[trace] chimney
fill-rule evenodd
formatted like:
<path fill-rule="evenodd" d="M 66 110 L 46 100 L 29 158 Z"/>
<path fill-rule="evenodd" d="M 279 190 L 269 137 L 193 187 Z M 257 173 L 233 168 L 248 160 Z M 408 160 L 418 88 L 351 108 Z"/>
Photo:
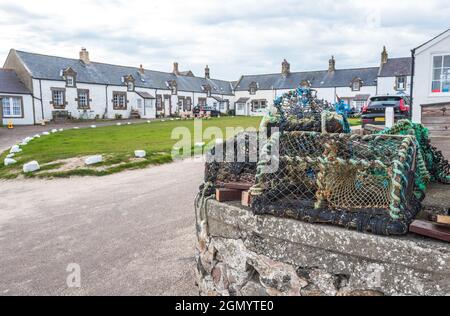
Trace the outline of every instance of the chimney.
<path fill-rule="evenodd" d="M 174 62 L 173 65 L 173 74 L 178 75 L 180 75 L 179 68 L 179 66 L 177 62 Z"/>
<path fill-rule="evenodd" d="M 382 66 L 388 62 L 388 58 L 389 56 L 385 45 L 383 48 L 383 50 L 381 56 L 381 64 Z"/>
<path fill-rule="evenodd" d="M 90 64 L 89 53 L 86 49 L 87 48 L 82 48 L 79 54 L 80 56 L 80 60 L 85 64 Z"/>
<path fill-rule="evenodd" d="M 141 64 L 139 69 L 139 73 L 142 75 L 144 75 L 145 71 L 142 64 Z"/>
<path fill-rule="evenodd" d="M 290 72 L 290 65 L 285 58 L 282 63 L 282 74 L 283 76 L 287 76 Z"/>
<path fill-rule="evenodd" d="M 206 65 L 205 70 L 205 77 L 206 79 L 210 79 L 210 69 L 208 65 Z"/>
<path fill-rule="evenodd" d="M 329 66 L 328 71 L 330 72 L 334 72 L 336 69 L 336 61 L 334 57 L 333 55 L 329 61 Z"/>

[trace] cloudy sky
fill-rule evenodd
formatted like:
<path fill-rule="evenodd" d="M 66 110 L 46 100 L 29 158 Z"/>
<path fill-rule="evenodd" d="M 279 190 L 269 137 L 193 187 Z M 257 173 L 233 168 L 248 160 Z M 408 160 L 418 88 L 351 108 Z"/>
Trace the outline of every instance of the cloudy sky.
<path fill-rule="evenodd" d="M 203 75 L 204 64 L 209 64 L 213 78 L 237 80 L 241 74 L 266 73 L 279 72 L 282 59 L 286 57 L 294 71 L 326 69 L 330 55 L 336 55 L 338 68 L 376 66 L 379 62 L 382 46 L 386 45 L 391 56 L 399 57 L 410 56 L 410 50 L 450 27 L 450 2 L 446 0 L 369 0 L 365 1 L 347 0 L 133 0 L 15 0 L 0 0 L 0 64 L 4 61 L 10 48 L 46 54 L 77 58 L 80 48 L 85 47 L 90 51 L 91 59 L 95 61 L 134 66 L 142 64 L 148 69 L 171 71 L 173 61 L 179 61 L 181 70 L 191 70 L 197 75 Z"/>

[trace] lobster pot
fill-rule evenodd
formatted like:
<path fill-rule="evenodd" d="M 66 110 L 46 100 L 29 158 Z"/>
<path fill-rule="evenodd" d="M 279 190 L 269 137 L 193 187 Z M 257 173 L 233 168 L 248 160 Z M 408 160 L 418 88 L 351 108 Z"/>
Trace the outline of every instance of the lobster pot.
<path fill-rule="evenodd" d="M 251 192 L 253 198 L 252 207 L 256 214 L 268 214 L 313 222 L 333 224 L 384 235 L 399 235 L 407 233 L 409 225 L 419 210 L 420 204 L 415 195 L 415 185 L 416 155 L 415 138 L 411 136 L 371 135 L 364 136 L 344 134 L 323 134 L 312 132 L 289 132 L 282 134 L 273 135 L 272 138 L 279 138 L 279 156 L 260 161 L 258 171 L 264 170 L 264 165 L 278 160 L 278 168 L 274 168 L 272 172 L 257 172 L 256 183 Z"/>
<path fill-rule="evenodd" d="M 206 155 L 205 176 L 205 183 L 211 184 L 210 185 L 206 196 L 214 194 L 216 188 L 222 188 L 228 183 L 247 183 L 252 186 L 255 182 L 255 177 L 259 156 L 259 142 L 258 133 L 240 133 L 233 138 L 229 139 L 223 144 L 218 144 Z"/>

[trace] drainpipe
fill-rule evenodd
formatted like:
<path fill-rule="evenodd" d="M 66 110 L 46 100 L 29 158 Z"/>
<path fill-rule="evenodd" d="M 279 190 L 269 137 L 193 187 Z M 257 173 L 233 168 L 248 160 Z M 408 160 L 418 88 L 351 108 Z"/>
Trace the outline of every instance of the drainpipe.
<path fill-rule="evenodd" d="M 105 103 L 106 106 L 105 107 L 104 118 L 107 118 L 108 110 L 108 89 L 109 85 L 107 84 L 105 87 L 105 93 L 106 99 L 105 97 L 106 103 L 105 101 L 106 105 Z"/>
<path fill-rule="evenodd" d="M 41 79 L 39 79 L 40 94 L 41 108 L 42 116 L 42 120 L 45 121 L 44 112 L 43 100 L 42 85 Z"/>
<path fill-rule="evenodd" d="M 414 48 L 411 52 L 412 56 L 411 83 L 410 93 L 411 105 L 411 109 L 409 114 L 409 118 L 412 119 L 413 111 L 414 107 L 415 107 L 413 95 L 414 91 L 414 85 L 415 67 L 415 58 L 416 60 L 415 54 L 416 50 Z"/>

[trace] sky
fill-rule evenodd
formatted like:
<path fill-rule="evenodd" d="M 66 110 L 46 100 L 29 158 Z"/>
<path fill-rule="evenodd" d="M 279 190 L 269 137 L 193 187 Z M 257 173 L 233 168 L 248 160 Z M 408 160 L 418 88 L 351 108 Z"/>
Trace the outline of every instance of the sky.
<path fill-rule="evenodd" d="M 338 0 L 76 0 L 14 0 L 0 0 L 0 66 L 11 48 L 50 55 L 77 58 L 81 47 L 87 47 L 92 61 L 139 67 L 142 63 L 146 69 L 172 71 L 173 62 L 178 62 L 181 70 L 192 70 L 195 75 L 203 76 L 205 64 L 209 65 L 212 77 L 227 80 L 237 80 L 243 74 L 277 73 L 281 71 L 281 62 L 285 58 L 291 63 L 291 71 L 327 70 L 329 57 L 334 54 L 338 69 L 379 65 L 383 45 L 387 46 L 390 57 L 406 57 L 411 55 L 411 50 L 435 36 L 450 28 L 450 1 L 446 0 Z"/>

